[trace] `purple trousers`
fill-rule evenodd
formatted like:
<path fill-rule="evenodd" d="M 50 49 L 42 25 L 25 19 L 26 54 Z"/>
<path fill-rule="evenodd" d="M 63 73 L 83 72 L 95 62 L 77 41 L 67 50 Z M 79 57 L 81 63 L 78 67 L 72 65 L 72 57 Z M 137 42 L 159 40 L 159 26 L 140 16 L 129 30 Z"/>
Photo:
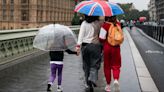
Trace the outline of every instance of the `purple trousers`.
<path fill-rule="evenodd" d="M 55 64 L 53 63 L 49 66 L 51 66 L 51 74 L 49 80 L 49 84 L 53 84 L 54 81 L 56 77 L 56 72 L 58 72 L 58 85 L 61 85 L 62 79 L 62 74 L 63 64 Z"/>

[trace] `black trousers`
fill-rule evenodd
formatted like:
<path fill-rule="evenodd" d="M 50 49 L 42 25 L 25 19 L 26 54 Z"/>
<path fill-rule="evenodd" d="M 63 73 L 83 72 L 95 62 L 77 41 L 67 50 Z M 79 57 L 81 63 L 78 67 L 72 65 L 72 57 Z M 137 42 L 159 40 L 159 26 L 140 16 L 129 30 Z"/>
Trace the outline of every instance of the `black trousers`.
<path fill-rule="evenodd" d="M 102 49 L 100 44 L 91 44 L 93 43 L 85 44 L 83 42 L 82 46 L 81 50 L 82 49 L 83 66 L 84 74 L 85 74 L 85 78 L 86 82 L 91 81 L 94 83 L 98 80 L 98 71 L 100 67 L 101 61 L 102 56 L 101 55 Z"/>

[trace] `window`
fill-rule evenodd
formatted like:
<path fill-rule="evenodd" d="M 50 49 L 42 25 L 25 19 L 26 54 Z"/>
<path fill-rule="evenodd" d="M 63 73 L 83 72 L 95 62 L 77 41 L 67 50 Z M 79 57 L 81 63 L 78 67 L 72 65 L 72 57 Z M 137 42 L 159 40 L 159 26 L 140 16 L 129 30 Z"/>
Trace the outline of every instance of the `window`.
<path fill-rule="evenodd" d="M 6 4 L 6 0 L 3 0 L 2 4 L 4 4 L 2 5 Z"/>
<path fill-rule="evenodd" d="M 6 10 L 4 8 L 2 11 L 2 16 L 3 20 L 6 20 Z"/>
<path fill-rule="evenodd" d="M 43 21 L 43 11 L 41 11 L 40 17 L 40 21 Z"/>
<path fill-rule="evenodd" d="M 29 3 L 29 0 L 21 0 L 21 3 Z"/>
<path fill-rule="evenodd" d="M 36 19 L 37 17 L 37 23 L 39 20 L 39 10 L 37 10 L 37 14 Z"/>
<path fill-rule="evenodd" d="M 13 10 L 14 10 L 14 0 L 11 0 L 10 3 L 10 9 Z"/>
<path fill-rule="evenodd" d="M 10 6 L 10 10 L 14 10 L 14 5 L 11 4 Z"/>
<path fill-rule="evenodd" d="M 29 12 L 24 10 L 22 10 L 21 13 L 21 20 L 24 21 L 28 21 L 29 19 Z"/>
<path fill-rule="evenodd" d="M 22 2 L 21 7 L 21 20 L 24 21 L 29 21 L 29 0 L 21 0 L 21 4 Z"/>
<path fill-rule="evenodd" d="M 14 0 L 10 0 L 10 20 L 13 20 L 14 18 Z"/>
<path fill-rule="evenodd" d="M 11 10 L 10 13 L 10 20 L 13 20 L 14 18 L 14 10 Z"/>
<path fill-rule="evenodd" d="M 40 4 L 43 5 L 43 0 L 40 0 Z"/>
<path fill-rule="evenodd" d="M 2 5 L 2 9 L 6 9 L 6 0 L 3 0 Z"/>
<path fill-rule="evenodd" d="M 3 30 L 7 29 L 5 28 L 7 27 L 3 27 Z"/>
<path fill-rule="evenodd" d="M 13 4 L 14 4 L 14 0 L 10 0 L 10 3 Z"/>

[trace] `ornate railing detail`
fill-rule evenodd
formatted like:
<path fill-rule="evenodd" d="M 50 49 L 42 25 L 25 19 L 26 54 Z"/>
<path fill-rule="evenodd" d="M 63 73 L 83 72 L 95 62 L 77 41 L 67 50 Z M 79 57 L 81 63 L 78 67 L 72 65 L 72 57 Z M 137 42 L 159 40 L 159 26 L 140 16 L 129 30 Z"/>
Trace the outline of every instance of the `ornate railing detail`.
<path fill-rule="evenodd" d="M 35 29 L 30 29 L 12 30 L 0 31 L 0 64 L 4 63 L 5 62 L 4 60 L 9 57 L 12 57 L 16 55 L 23 55 L 25 53 L 31 51 L 29 52 L 36 51 L 36 49 L 34 49 L 32 43 L 33 45 L 33 40 L 36 34 L 37 34 L 38 28 L 33 28 Z M 70 28 L 74 31 L 79 30 L 80 27 L 78 26 L 70 26 Z"/>
<path fill-rule="evenodd" d="M 143 32 L 144 32 L 149 36 L 163 44 L 164 44 L 164 26 L 160 26 L 159 24 L 159 26 L 145 25 L 138 25 L 136 26 L 143 30 Z"/>

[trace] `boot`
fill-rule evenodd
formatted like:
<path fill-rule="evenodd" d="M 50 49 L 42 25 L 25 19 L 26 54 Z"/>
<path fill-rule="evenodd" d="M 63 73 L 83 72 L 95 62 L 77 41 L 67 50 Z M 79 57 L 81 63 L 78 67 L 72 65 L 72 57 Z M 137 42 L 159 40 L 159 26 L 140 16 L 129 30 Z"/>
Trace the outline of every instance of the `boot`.
<path fill-rule="evenodd" d="M 51 91 L 51 84 L 48 84 L 47 86 L 47 90 L 48 92 Z"/>

